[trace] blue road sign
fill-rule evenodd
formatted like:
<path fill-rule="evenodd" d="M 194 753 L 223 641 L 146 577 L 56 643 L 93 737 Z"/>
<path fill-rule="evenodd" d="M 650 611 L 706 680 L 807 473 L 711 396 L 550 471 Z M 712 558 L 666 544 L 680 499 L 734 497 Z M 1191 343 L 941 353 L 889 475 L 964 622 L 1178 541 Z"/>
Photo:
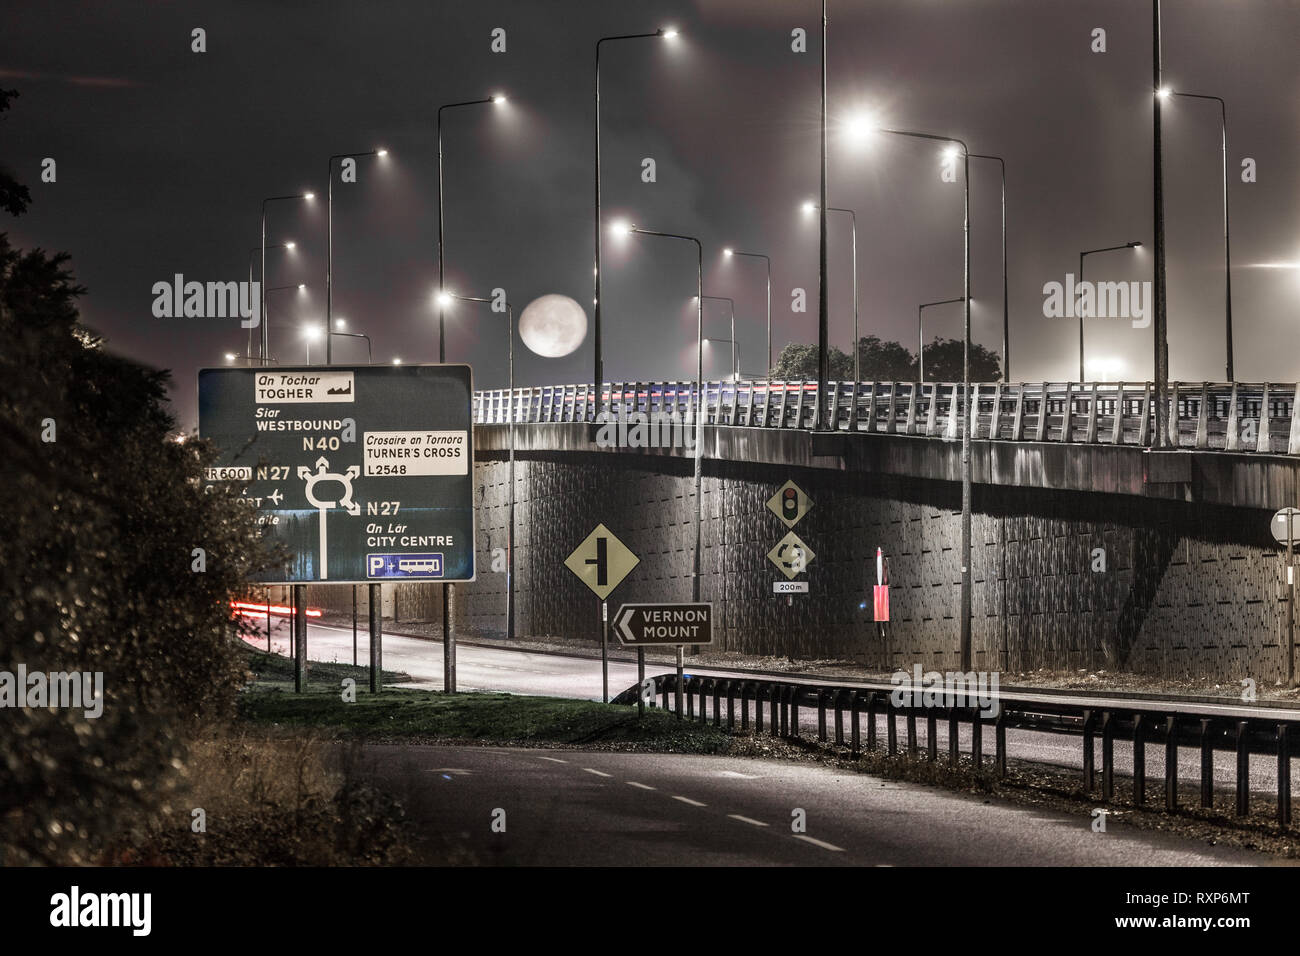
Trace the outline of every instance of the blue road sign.
<path fill-rule="evenodd" d="M 216 445 L 218 457 L 203 477 L 208 489 L 227 488 L 255 507 L 264 535 L 287 548 L 289 562 L 261 573 L 258 583 L 366 583 L 381 579 L 457 582 L 475 579 L 475 543 L 471 369 L 466 365 L 330 366 L 201 369 L 199 375 L 200 436 Z"/>

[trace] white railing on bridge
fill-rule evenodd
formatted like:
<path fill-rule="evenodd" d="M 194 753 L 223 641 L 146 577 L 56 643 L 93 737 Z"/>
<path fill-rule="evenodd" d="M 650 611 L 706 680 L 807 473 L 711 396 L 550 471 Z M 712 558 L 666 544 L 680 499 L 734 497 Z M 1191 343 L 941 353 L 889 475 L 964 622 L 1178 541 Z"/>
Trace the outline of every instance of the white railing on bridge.
<path fill-rule="evenodd" d="M 978 439 L 1148 446 L 1154 444 L 1155 404 L 1153 383 L 1047 383 L 972 383 L 972 437 Z M 1174 447 L 1300 456 L 1300 385 L 1275 383 L 1235 384 L 1170 382 L 1169 444 Z M 828 383 L 828 397 L 821 409 L 836 430 L 957 439 L 961 383 L 870 382 L 866 383 Z M 704 382 L 706 424 L 808 430 L 816 426 L 818 383 L 761 381 Z M 517 423 L 594 422 L 597 395 L 591 385 L 557 385 L 475 392 L 475 423 Z M 601 404 L 612 415 L 671 413 L 690 423 L 696 390 L 693 382 L 624 382 L 604 385 Z"/>

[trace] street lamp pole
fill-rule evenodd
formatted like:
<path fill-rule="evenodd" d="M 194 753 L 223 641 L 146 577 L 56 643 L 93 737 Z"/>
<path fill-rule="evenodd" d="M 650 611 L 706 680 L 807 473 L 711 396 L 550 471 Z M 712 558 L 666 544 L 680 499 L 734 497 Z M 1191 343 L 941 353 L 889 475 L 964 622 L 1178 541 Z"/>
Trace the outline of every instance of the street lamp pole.
<path fill-rule="evenodd" d="M 248 263 L 248 279 L 250 290 L 253 282 L 253 265 L 254 259 L 262 249 L 261 245 L 250 248 Z M 250 327 L 246 350 L 246 358 L 251 364 L 252 354 L 253 331 Z M 283 248 L 291 250 L 295 249 L 295 242 L 289 242 L 271 244 L 265 249 L 272 249 Z M 264 315 L 259 317 L 259 326 L 265 319 Z M 263 284 L 265 283 L 265 275 L 260 277 Z M 259 332 L 259 347 L 260 345 L 260 330 Z"/>
<path fill-rule="evenodd" d="M 670 38 L 677 35 L 675 30 L 661 28 L 654 32 L 611 36 L 599 38 L 595 44 L 594 124 L 595 128 L 594 149 L 594 283 L 593 322 L 594 376 L 593 384 L 596 399 L 593 408 L 597 421 L 603 405 L 602 305 L 601 284 L 602 216 L 601 183 L 600 82 L 601 47 L 603 43 L 627 40 L 655 38 Z"/>
<path fill-rule="evenodd" d="M 508 641 L 515 638 L 515 624 L 513 593 L 515 511 L 516 496 L 515 483 L 514 379 L 514 324 L 512 303 L 506 301 L 508 325 L 507 369 L 508 373 L 508 482 L 509 488 L 508 499 L 507 556 L 506 579 L 506 636 Z M 446 291 L 439 293 L 453 299 L 492 305 L 494 300 L 482 297 L 464 296 Z"/>
<path fill-rule="evenodd" d="M 445 110 L 491 103 L 503 103 L 506 99 L 501 94 L 485 98 L 442 105 L 438 108 L 436 116 L 438 194 L 438 245 L 437 254 L 438 276 L 438 327 L 439 363 L 446 363 L 444 298 L 441 294 L 444 286 L 444 242 L 445 238 L 442 115 Z M 455 584 L 442 584 L 442 622 L 444 653 L 444 692 L 454 693 L 456 688 L 455 634 L 453 621 L 455 610 Z"/>
<path fill-rule="evenodd" d="M 972 523 L 972 486 L 970 436 L 970 356 L 971 334 L 970 289 L 970 214 L 969 151 L 965 143 L 958 138 L 921 132 L 885 128 L 884 133 L 949 143 L 960 150 L 963 160 L 964 205 L 963 230 L 963 284 L 964 326 L 963 357 L 963 392 L 961 418 L 962 459 L 961 464 L 961 588 L 960 659 L 962 669 L 967 671 L 971 667 L 972 651 L 971 616 L 972 598 L 971 547 Z"/>
<path fill-rule="evenodd" d="M 1080 292 L 1078 307 L 1079 349 L 1079 382 L 1085 382 L 1084 323 L 1082 300 L 1084 259 L 1087 255 L 1117 250 L 1141 247 L 1142 243 L 1138 241 L 1132 241 L 1126 244 L 1089 250 L 1080 253 L 1078 281 Z"/>
<path fill-rule="evenodd" d="M 733 373 L 737 367 L 736 361 L 735 332 L 735 304 L 733 298 L 705 295 L 704 299 L 724 302 L 728 303 L 730 320 L 730 333 L 731 337 L 728 341 L 732 342 L 732 361 Z"/>
<path fill-rule="evenodd" d="M 268 354 L 268 335 L 266 317 L 265 283 L 266 271 L 266 219 L 267 205 L 272 202 L 296 199 L 302 199 L 309 200 L 314 199 L 314 193 L 310 192 L 265 198 L 261 205 L 261 260 L 260 273 L 262 278 L 261 289 L 259 320 L 261 325 L 261 339 L 260 348 L 262 364 L 266 365 Z"/>
<path fill-rule="evenodd" d="M 1160 0 L 1152 0 L 1153 24 L 1153 210 L 1154 252 L 1154 325 L 1153 332 L 1154 350 L 1153 373 L 1156 404 L 1155 419 L 1156 431 L 1155 448 L 1164 448 L 1168 443 L 1167 425 L 1168 413 L 1168 347 L 1162 154 L 1162 124 L 1161 120 L 1162 54 L 1160 12 Z"/>
<path fill-rule="evenodd" d="M 1225 320 L 1226 352 L 1225 359 L 1226 381 L 1235 382 L 1234 371 L 1232 313 L 1230 240 L 1227 149 L 1226 102 L 1219 96 L 1172 91 L 1168 91 L 1168 95 L 1215 101 L 1219 104 L 1221 116 L 1222 195 L 1225 263 Z"/>
<path fill-rule="evenodd" d="M 1002 381 L 1010 381 L 1009 342 L 1009 313 L 1008 290 L 1007 248 L 1006 183 L 1006 168 L 1004 160 L 1000 157 L 987 154 L 970 154 L 970 158 L 980 158 L 993 160 L 999 163 L 1001 174 L 1001 224 L 1003 299 L 1003 324 Z"/>
<path fill-rule="evenodd" d="M 764 377 L 769 376 L 772 366 L 771 307 L 771 261 L 769 255 L 728 250 L 727 255 L 741 256 L 764 259 L 766 266 L 766 332 L 767 366 L 768 371 L 764 373 Z"/>
<path fill-rule="evenodd" d="M 332 214 L 333 168 L 336 159 L 386 154 L 386 150 L 376 149 L 363 152 L 336 154 L 329 157 L 327 172 L 327 280 L 326 322 L 327 330 L 332 328 Z M 326 365 L 332 365 L 331 337 L 327 333 L 326 342 Z"/>
<path fill-rule="evenodd" d="M 919 377 L 921 382 L 925 381 L 923 350 L 924 344 L 922 311 L 927 307 L 960 302 L 965 302 L 964 297 L 958 297 L 949 299 L 923 303 L 918 306 L 918 345 Z"/>
<path fill-rule="evenodd" d="M 814 428 L 821 429 L 826 427 L 822 406 L 827 400 L 827 387 L 829 375 L 829 325 L 827 248 L 828 240 L 827 217 L 827 54 L 828 36 L 827 1 L 822 0 L 822 32 L 820 54 L 821 64 L 820 114 L 819 147 L 820 151 L 819 170 L 820 179 L 819 202 L 819 288 L 818 349 L 818 386 Z"/>
<path fill-rule="evenodd" d="M 692 575 L 692 601 L 699 603 L 701 594 L 702 498 L 702 467 L 704 400 L 703 387 L 703 297 L 702 286 L 703 258 L 702 245 L 699 239 L 693 237 L 643 229 L 631 225 L 629 232 L 693 242 L 697 250 L 697 366 L 694 410 L 695 426 L 695 448 L 693 476 L 695 538 Z M 682 647 L 677 645 L 676 711 L 680 720 L 682 714 L 682 683 L 684 666 Z"/>

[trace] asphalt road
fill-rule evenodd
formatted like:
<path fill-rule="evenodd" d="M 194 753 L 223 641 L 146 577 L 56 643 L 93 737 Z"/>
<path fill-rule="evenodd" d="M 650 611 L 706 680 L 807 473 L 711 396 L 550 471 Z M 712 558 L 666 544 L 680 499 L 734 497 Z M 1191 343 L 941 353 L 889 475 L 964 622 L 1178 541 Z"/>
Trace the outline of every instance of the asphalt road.
<path fill-rule="evenodd" d="M 420 834 L 416 848 L 425 861 L 477 865 L 909 866 L 914 865 L 1197 866 L 1258 865 L 1262 858 L 1253 852 L 1110 823 L 1105 833 L 1093 832 L 1089 818 L 1025 808 L 926 787 L 791 762 L 679 755 L 419 746 L 373 746 L 365 751 L 371 770 L 400 795 Z M 800 810 L 805 824 L 801 833 L 793 829 Z"/>
<path fill-rule="evenodd" d="M 459 691 L 500 691 L 518 694 L 601 700 L 601 661 L 556 654 L 460 644 L 457 649 L 457 678 Z M 442 646 L 439 641 L 387 634 L 383 635 L 383 668 L 408 673 L 414 681 L 400 686 L 428 689 L 442 688 Z M 1009 728 L 1007 740 L 1009 758 L 1082 770 L 1081 738 Z M 352 662 L 352 629 L 309 623 L 308 634 L 309 660 Z M 1249 769 L 1252 793 L 1276 794 L 1276 758 L 1265 755 L 1252 755 Z M 1165 748 L 1148 744 L 1146 753 L 1149 799 L 1161 800 Z M 636 664 L 610 661 L 609 684 L 611 697 L 637 683 Z M 1235 757 L 1229 752 L 1215 751 L 1215 780 L 1220 787 L 1232 785 L 1236 774 Z M 1182 781 L 1200 780 L 1199 752 L 1190 748 L 1179 748 L 1179 776 Z M 1131 775 L 1132 742 L 1118 739 L 1114 743 L 1116 776 Z M 287 654 L 289 633 L 286 623 L 278 620 L 272 634 L 272 649 Z M 754 677 L 742 671 L 688 667 L 689 674 L 724 677 Z M 816 711 L 801 707 L 800 726 L 805 736 L 816 734 Z M 363 624 L 358 633 L 358 663 L 368 664 L 368 635 Z M 940 720 L 936 731 L 940 755 L 947 751 L 947 721 Z M 886 737 L 886 717 L 879 714 L 876 726 L 881 747 Z M 993 752 L 992 731 L 986 728 L 983 748 L 987 760 Z M 961 742 L 962 752 L 970 752 L 969 725 L 962 725 Z M 1095 744 L 1095 763 L 1100 787 L 1101 743 L 1099 734 Z M 1292 758 L 1292 780 L 1300 780 L 1300 755 Z M 918 721 L 919 747 L 925 750 L 925 721 Z M 905 746 L 905 722 L 898 720 L 899 747 Z M 647 674 L 663 673 L 663 665 L 647 665 Z M 813 685 L 816 679 L 799 678 Z"/>

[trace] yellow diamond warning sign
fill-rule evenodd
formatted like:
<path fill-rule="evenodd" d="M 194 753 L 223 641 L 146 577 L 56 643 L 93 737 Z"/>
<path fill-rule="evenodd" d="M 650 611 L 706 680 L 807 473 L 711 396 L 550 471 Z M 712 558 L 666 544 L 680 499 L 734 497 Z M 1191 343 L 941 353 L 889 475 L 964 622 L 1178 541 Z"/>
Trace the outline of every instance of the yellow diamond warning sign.
<path fill-rule="evenodd" d="M 766 556 L 789 580 L 805 571 L 814 558 L 816 554 L 791 530 Z"/>
<path fill-rule="evenodd" d="M 639 562 L 639 558 L 608 530 L 604 525 L 600 524 L 566 559 L 565 566 L 581 579 L 603 601 L 633 569 Z"/>
<path fill-rule="evenodd" d="M 814 502 L 792 481 L 787 481 L 766 504 L 767 508 L 772 512 L 790 529 L 810 511 Z"/>

